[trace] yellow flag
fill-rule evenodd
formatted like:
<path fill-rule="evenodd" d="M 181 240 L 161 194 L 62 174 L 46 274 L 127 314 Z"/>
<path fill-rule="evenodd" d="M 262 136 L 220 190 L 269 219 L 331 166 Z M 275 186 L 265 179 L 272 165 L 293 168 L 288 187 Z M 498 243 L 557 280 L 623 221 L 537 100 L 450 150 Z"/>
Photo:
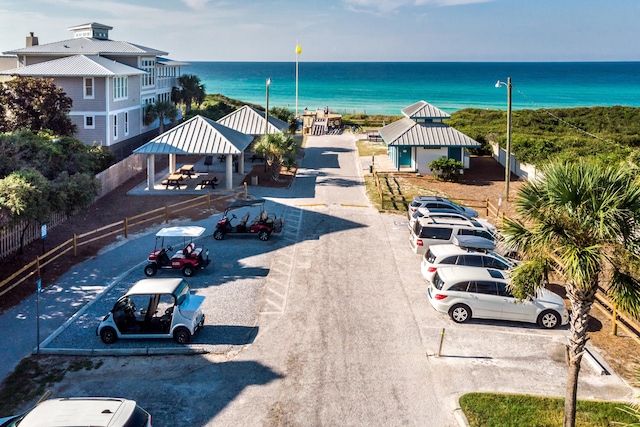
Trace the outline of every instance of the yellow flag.
<path fill-rule="evenodd" d="M 297 44 L 296 49 L 296 54 L 299 54 L 297 55 L 301 54 L 302 51 L 300 46 L 301 45 Z"/>

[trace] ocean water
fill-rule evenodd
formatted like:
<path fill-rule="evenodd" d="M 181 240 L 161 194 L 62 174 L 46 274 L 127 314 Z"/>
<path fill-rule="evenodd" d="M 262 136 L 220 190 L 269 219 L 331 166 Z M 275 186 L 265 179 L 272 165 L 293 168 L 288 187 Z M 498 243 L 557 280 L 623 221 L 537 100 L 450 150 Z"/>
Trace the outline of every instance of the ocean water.
<path fill-rule="evenodd" d="M 306 62 L 300 61 L 298 65 L 298 111 L 328 107 L 332 111 L 341 113 L 400 114 L 401 109 L 418 101 L 423 100 L 449 113 L 465 108 L 507 109 L 507 90 L 505 86 L 495 87 L 497 80 L 505 82 L 509 76 L 512 80 L 512 109 L 532 109 L 622 105 L 640 107 L 640 62 L 495 63 L 395 62 L 348 63 Z M 266 102 L 266 79 L 270 77 L 269 106 L 296 108 L 296 62 L 191 62 L 191 66 L 183 68 L 183 73 L 196 74 L 205 86 L 206 93 L 220 93 L 228 97 L 264 106 Z"/>

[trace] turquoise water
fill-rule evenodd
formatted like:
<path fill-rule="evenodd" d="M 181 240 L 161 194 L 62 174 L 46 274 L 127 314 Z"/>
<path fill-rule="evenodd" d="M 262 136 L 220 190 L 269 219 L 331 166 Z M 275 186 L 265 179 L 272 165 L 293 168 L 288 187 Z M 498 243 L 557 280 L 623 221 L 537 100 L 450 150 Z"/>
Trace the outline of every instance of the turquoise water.
<path fill-rule="evenodd" d="M 313 110 L 327 106 L 333 111 L 341 113 L 400 114 L 401 109 L 421 99 L 450 113 L 463 108 L 485 108 L 506 110 L 507 106 L 507 91 L 505 87 L 495 88 L 496 80 L 506 81 L 508 76 L 512 78 L 513 92 L 512 109 L 560 108 L 584 106 L 605 106 L 620 105 L 640 107 L 640 62 L 535 63 L 379 63 L 333 63 L 299 62 L 298 105 L 300 113 L 306 107 Z M 197 75 L 205 85 L 206 93 L 220 93 L 229 97 L 264 106 L 266 99 L 266 79 L 270 78 L 272 82 L 269 88 L 269 106 L 295 108 L 295 63 L 211 62 L 194 62 L 182 72 Z"/>

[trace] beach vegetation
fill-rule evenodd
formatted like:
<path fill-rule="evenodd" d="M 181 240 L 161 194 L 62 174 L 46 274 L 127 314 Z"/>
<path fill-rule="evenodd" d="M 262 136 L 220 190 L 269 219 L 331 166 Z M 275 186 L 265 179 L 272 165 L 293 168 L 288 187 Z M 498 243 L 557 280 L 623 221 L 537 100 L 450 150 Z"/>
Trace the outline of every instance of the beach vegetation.
<path fill-rule="evenodd" d="M 52 78 L 39 78 L 19 76 L 15 76 L 10 80 L 0 84 L 0 132 L 15 132 L 21 129 L 28 129 L 34 132 L 45 131 L 47 130 L 58 136 L 70 136 L 76 132 L 76 127 L 72 122 L 68 115 L 72 106 L 72 101 L 61 88 L 55 85 Z"/>
<path fill-rule="evenodd" d="M 632 153 L 640 148 L 640 108 L 636 107 L 612 106 L 614 107 L 587 107 L 558 109 L 518 110 L 512 112 L 512 151 L 518 161 L 532 164 L 539 167 L 553 160 L 574 160 L 580 158 L 593 158 L 605 164 L 612 165 L 626 160 Z M 484 152 L 490 152 L 489 142 L 497 143 L 502 147 L 506 147 L 507 136 L 506 134 L 507 112 L 498 110 L 464 109 L 453 113 L 447 123 L 482 144 Z"/>
<path fill-rule="evenodd" d="M 343 114 L 342 119 L 343 125 L 348 126 L 360 126 L 365 129 L 376 129 L 389 124 L 402 118 L 404 116 L 394 115 L 378 115 L 356 114 Z"/>
<path fill-rule="evenodd" d="M 562 424 L 564 399 L 512 394 L 481 393 L 468 393 L 460 397 L 459 403 L 471 427 L 488 427 L 527 426 L 554 427 Z M 614 425 L 631 425 L 635 420 L 633 416 L 625 411 L 624 403 L 578 400 L 577 405 L 577 413 L 576 420 L 578 425 L 588 427 L 602 427 Z"/>
<path fill-rule="evenodd" d="M 542 178 L 535 181 L 526 181 L 520 188 L 514 202 L 520 222 L 504 217 L 502 231 L 506 245 L 526 255 L 527 260 L 513 271 L 513 286 L 520 284 L 533 284 L 533 290 L 546 284 L 546 272 L 547 266 L 562 278 L 571 307 L 569 343 L 567 347 L 568 371 L 564 405 L 564 427 L 575 427 L 578 380 L 582 359 L 588 339 L 589 314 L 598 290 L 604 293 L 617 309 L 636 317 L 640 317 L 640 281 L 637 277 L 640 270 L 640 259 L 637 250 L 640 239 L 637 232 L 637 225 L 640 220 L 640 180 L 624 165 L 609 166 L 595 161 L 582 159 L 577 161 L 553 161 L 542 168 Z M 532 264 L 546 268 L 529 268 Z"/>

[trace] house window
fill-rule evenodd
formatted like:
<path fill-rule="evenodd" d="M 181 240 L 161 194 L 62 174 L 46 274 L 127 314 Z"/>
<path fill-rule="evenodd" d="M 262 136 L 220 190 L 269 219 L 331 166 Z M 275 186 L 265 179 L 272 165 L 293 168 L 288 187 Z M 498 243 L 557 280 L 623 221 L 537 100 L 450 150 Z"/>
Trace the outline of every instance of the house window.
<path fill-rule="evenodd" d="M 125 136 L 129 134 L 129 116 L 128 112 L 125 112 L 124 115 L 124 125 L 125 131 L 124 129 L 125 135 Z"/>
<path fill-rule="evenodd" d="M 143 87 L 154 86 L 155 84 L 156 69 L 156 65 L 155 58 L 149 58 L 145 59 L 142 59 L 141 64 L 141 69 L 147 73 L 142 76 L 143 84 L 142 82 Z"/>
<path fill-rule="evenodd" d="M 85 116 L 84 119 L 84 128 L 87 129 L 95 129 L 95 120 L 94 116 Z"/>
<path fill-rule="evenodd" d="M 113 138 L 115 141 L 118 137 L 118 127 L 117 118 L 117 114 L 113 116 Z"/>
<path fill-rule="evenodd" d="M 124 77 L 114 77 L 113 82 L 113 94 L 114 100 L 120 100 L 128 98 L 128 79 L 125 75 Z"/>
<path fill-rule="evenodd" d="M 91 77 L 85 77 L 84 80 L 84 99 L 94 99 L 94 79 Z"/>

